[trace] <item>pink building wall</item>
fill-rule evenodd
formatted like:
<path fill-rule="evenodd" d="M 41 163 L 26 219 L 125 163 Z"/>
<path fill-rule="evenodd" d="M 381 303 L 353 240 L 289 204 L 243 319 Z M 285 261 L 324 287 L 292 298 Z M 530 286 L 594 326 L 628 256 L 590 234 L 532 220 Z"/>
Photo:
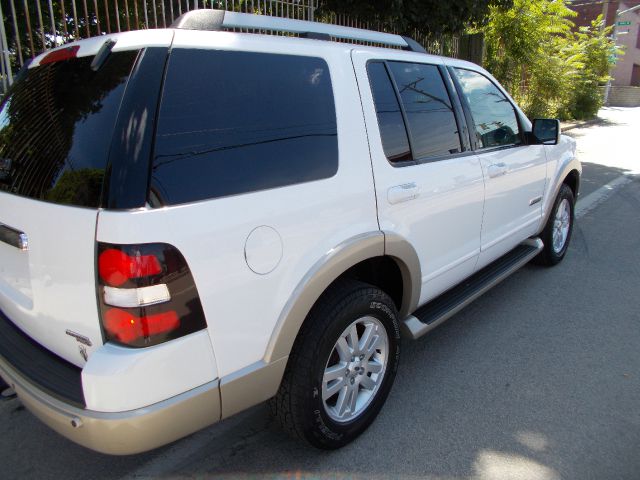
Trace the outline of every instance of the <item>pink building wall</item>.
<path fill-rule="evenodd" d="M 616 12 L 640 5 L 640 0 L 628 0 L 624 1 L 612 0 L 593 1 L 589 0 L 574 0 L 567 5 L 579 14 L 573 20 L 577 27 L 588 25 L 601 14 L 606 15 L 606 24 L 611 26 L 614 22 L 625 21 L 631 21 L 631 26 L 618 27 L 618 33 L 629 32 L 617 37 L 617 44 L 623 47 L 625 54 L 618 57 L 616 66 L 612 70 L 613 81 L 612 86 L 628 86 L 633 85 L 640 86 L 640 10 L 628 13 L 620 17 L 616 17 Z M 636 73 L 634 77 L 634 68 L 637 64 Z"/>
<path fill-rule="evenodd" d="M 612 84 L 618 86 L 627 86 L 632 85 L 632 80 L 635 80 L 635 86 L 640 86 L 640 78 L 632 78 L 633 74 L 634 64 L 640 68 L 640 10 L 628 13 L 618 18 L 618 21 L 630 21 L 632 25 L 628 26 L 617 27 L 617 44 L 623 47 L 625 53 L 617 59 L 617 63 L 612 73 L 613 78 Z M 636 5 L 628 5 L 624 2 L 620 3 L 620 11 L 621 11 Z M 637 1 L 632 3 L 637 5 Z M 629 32 L 624 34 L 619 34 L 624 32 Z"/>

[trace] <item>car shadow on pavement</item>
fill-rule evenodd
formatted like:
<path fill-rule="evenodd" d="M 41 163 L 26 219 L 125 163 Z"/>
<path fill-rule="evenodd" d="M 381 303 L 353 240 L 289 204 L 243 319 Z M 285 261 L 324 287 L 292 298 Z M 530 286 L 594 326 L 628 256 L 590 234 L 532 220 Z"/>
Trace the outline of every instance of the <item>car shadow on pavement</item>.
<path fill-rule="evenodd" d="M 582 162 L 583 172 L 579 192 L 579 199 L 584 197 L 606 184 L 619 177 L 628 173 L 629 171 L 621 168 L 613 167 L 596 163 Z"/>

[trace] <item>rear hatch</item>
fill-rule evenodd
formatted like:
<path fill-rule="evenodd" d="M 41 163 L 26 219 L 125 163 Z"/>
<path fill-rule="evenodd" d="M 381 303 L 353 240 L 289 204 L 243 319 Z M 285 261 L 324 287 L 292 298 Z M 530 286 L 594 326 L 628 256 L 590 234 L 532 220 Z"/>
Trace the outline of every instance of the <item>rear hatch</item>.
<path fill-rule="evenodd" d="M 119 44 L 99 62 L 91 63 L 104 52 L 96 54 L 105 41 L 119 38 L 101 38 L 82 42 L 36 59 L 31 67 L 22 72 L 0 105 L 0 309 L 20 329 L 49 350 L 77 366 L 83 366 L 92 351 L 103 343 L 96 298 L 95 273 L 95 231 L 103 186 L 108 170 L 108 157 L 116 122 L 127 82 L 141 50 L 128 45 L 118 51 Z"/>

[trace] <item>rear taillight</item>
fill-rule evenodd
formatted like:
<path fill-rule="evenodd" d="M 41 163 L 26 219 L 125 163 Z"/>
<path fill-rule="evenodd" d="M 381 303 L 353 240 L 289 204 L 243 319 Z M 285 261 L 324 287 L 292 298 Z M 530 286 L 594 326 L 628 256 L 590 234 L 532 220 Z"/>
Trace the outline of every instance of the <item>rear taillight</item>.
<path fill-rule="evenodd" d="M 195 284 L 187 263 L 181 253 L 173 246 L 160 243 L 132 245 L 119 245 L 98 243 L 98 289 L 102 326 L 107 340 L 133 347 L 143 347 L 155 345 L 202 329 L 206 327 L 203 311 Z"/>

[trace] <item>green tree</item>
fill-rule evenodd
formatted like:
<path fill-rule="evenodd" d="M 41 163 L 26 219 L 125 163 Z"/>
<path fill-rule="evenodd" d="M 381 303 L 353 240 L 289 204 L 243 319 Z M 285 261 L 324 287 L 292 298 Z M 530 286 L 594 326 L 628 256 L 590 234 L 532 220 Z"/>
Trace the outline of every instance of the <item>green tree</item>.
<path fill-rule="evenodd" d="M 515 0 L 510 9 L 489 8 L 488 22 L 482 27 L 486 43 L 485 66 L 509 91 L 530 117 L 586 118 L 595 115 L 601 104 L 598 86 L 608 78 L 608 56 L 614 46 L 609 36 L 611 30 L 602 27 L 602 18 L 597 19 L 590 27 L 583 27 L 574 33 L 571 19 L 577 14 L 568 8 L 564 0 Z"/>
<path fill-rule="evenodd" d="M 378 22 L 383 26 L 393 28 L 400 33 L 409 34 L 416 30 L 433 34 L 446 33 L 462 33 L 470 24 L 477 25 L 482 24 L 486 19 L 490 8 L 503 9 L 510 7 L 514 0 L 460 0 L 445 2 L 438 0 L 319 0 L 320 13 L 329 13 L 345 14 L 366 21 Z"/>
<path fill-rule="evenodd" d="M 576 16 L 574 12 L 567 8 L 563 1 L 553 0 L 514 0 L 514 6 L 505 10 L 490 7 L 488 22 L 484 28 L 486 47 L 485 66 L 510 92 L 530 116 L 557 115 L 560 105 L 566 102 L 574 64 L 568 65 L 556 54 L 563 49 L 563 39 L 570 34 L 572 25 L 570 18 Z"/>
<path fill-rule="evenodd" d="M 620 55 L 624 52 L 616 49 L 614 41 L 610 37 L 613 27 L 603 28 L 603 21 L 601 16 L 588 26 L 582 27 L 574 33 L 571 39 L 577 54 L 582 62 L 583 68 L 579 69 L 578 74 L 574 80 L 571 101 L 569 108 L 570 116 L 574 118 L 586 118 L 594 116 L 602 105 L 602 97 L 600 93 L 599 86 L 607 82 L 609 75 L 611 56 L 614 51 Z"/>

